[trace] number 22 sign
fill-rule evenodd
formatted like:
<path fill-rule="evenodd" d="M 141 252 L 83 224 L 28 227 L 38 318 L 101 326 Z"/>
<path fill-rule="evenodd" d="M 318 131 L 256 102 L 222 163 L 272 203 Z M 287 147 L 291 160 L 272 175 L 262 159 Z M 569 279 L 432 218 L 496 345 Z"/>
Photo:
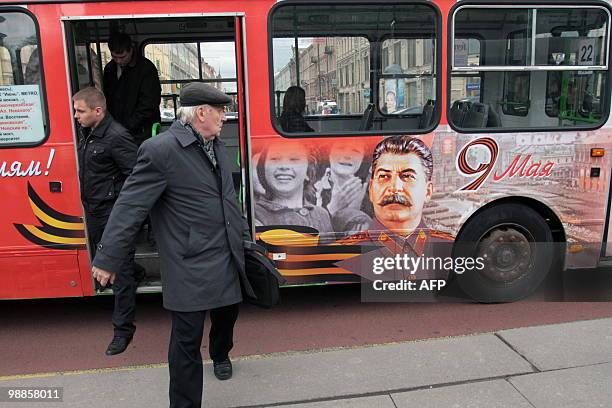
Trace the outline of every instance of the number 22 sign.
<path fill-rule="evenodd" d="M 583 38 L 578 41 L 578 65 L 585 66 L 589 66 L 596 65 L 596 38 Z"/>

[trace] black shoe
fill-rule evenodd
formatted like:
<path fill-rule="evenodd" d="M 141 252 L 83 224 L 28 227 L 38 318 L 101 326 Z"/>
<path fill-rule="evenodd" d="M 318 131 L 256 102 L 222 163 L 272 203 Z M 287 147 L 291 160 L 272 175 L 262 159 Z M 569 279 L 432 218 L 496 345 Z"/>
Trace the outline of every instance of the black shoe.
<path fill-rule="evenodd" d="M 124 352 L 132 340 L 132 336 L 126 337 L 114 336 L 106 351 L 106 355 L 115 355 Z"/>
<path fill-rule="evenodd" d="M 226 380 L 232 378 L 232 364 L 229 358 L 219 362 L 213 362 L 213 368 L 214 374 L 218 380 Z"/>

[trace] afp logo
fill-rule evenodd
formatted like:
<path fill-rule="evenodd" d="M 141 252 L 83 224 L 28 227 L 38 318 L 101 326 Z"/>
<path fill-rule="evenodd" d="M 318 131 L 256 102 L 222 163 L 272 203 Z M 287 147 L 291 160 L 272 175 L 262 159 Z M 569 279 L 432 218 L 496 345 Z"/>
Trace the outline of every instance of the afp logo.
<path fill-rule="evenodd" d="M 494 168 L 499 154 L 499 147 L 495 140 L 491 138 L 486 137 L 477 139 L 464 146 L 456 158 L 456 165 L 457 171 L 465 177 L 469 177 L 476 176 L 476 178 L 472 181 L 458 190 L 458 192 L 470 192 L 478 190 L 482 184 L 486 181 Z"/>

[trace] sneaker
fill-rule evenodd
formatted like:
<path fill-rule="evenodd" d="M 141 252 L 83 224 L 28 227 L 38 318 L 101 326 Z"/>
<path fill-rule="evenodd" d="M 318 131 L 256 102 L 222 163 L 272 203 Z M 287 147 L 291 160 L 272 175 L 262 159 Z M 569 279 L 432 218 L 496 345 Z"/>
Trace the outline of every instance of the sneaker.
<path fill-rule="evenodd" d="M 225 360 L 218 362 L 213 362 L 213 368 L 214 374 L 218 380 L 226 380 L 231 378 L 233 369 L 232 368 L 232 364 L 229 358 L 226 358 Z"/>

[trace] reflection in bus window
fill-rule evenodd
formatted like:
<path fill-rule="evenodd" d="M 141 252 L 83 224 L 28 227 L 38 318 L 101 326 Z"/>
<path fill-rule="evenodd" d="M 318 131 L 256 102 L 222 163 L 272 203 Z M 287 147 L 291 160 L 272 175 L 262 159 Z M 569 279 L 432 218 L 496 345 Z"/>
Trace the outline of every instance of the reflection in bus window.
<path fill-rule="evenodd" d="M 158 71 L 162 88 L 162 97 L 160 105 L 160 113 L 162 122 L 170 122 L 175 119 L 176 109 L 180 106 L 179 93 L 182 85 L 192 81 L 200 81 L 205 82 L 223 91 L 232 97 L 232 103 L 226 107 L 226 115 L 228 119 L 237 119 L 238 115 L 235 46 L 234 41 L 216 41 L 214 42 L 163 43 L 147 43 L 144 48 L 145 57 L 154 63 Z"/>
<path fill-rule="evenodd" d="M 275 74 L 274 85 L 278 112 L 282 112 L 283 95 L 290 86 L 299 86 L 305 90 L 306 109 L 306 115 L 358 114 L 362 113 L 368 101 L 363 95 L 369 95 L 370 86 L 366 79 L 366 71 L 369 75 L 369 53 L 370 45 L 366 38 L 360 37 L 338 37 L 334 38 L 299 38 L 296 46 L 293 38 L 276 38 L 273 43 L 275 59 L 275 66 L 285 63 Z M 298 64 L 293 53 L 296 48 L 299 53 Z M 351 47 L 357 47 L 357 52 Z M 297 80 L 299 75 L 300 80 L 298 85 Z"/>
<path fill-rule="evenodd" d="M 430 38 L 420 38 L 416 39 L 399 39 L 385 40 L 382 44 L 383 68 L 379 90 L 380 109 L 383 114 L 404 115 L 420 115 L 428 101 L 435 99 L 435 83 L 433 75 L 435 58 L 434 51 L 434 40 Z"/>
<path fill-rule="evenodd" d="M 558 6 L 542 8 L 535 7 L 513 8 L 500 6 L 487 8 L 459 7 L 454 14 L 454 57 L 451 69 L 451 95 L 449 119 L 453 126 L 466 129 L 499 128 L 543 129 L 580 127 L 589 128 L 600 126 L 608 113 L 606 105 L 601 103 L 605 93 L 608 79 L 607 50 L 610 16 L 604 8 L 595 6 L 582 8 Z M 470 52 L 466 55 L 464 37 L 476 36 L 481 44 L 478 64 L 467 64 Z M 478 93 L 468 94 L 468 83 L 472 90 L 478 87 Z M 471 77 L 469 82 L 459 82 Z"/>
<path fill-rule="evenodd" d="M 89 44 L 89 50 L 87 44 L 75 45 L 75 52 L 77 64 L 76 66 L 78 82 L 78 89 L 82 89 L 89 86 L 95 87 L 101 90 L 102 88 L 101 63 L 98 58 L 96 44 Z M 108 51 L 107 63 L 110 59 L 110 52 L 107 47 L 101 47 L 101 52 L 104 57 L 104 50 Z"/>
<path fill-rule="evenodd" d="M 385 92 L 385 95 L 383 107 L 381 109 L 382 112 L 388 114 L 394 114 L 397 110 L 397 96 L 395 90 L 391 90 L 385 91 L 386 87 L 382 87 L 383 92 Z"/>
<path fill-rule="evenodd" d="M 451 98 L 451 104 L 455 101 L 460 100 L 480 102 L 481 96 L 482 74 L 476 71 L 464 72 L 454 74 L 451 79 L 451 88 L 450 92 Z M 474 38 L 454 38 L 454 60 L 455 66 L 466 67 L 478 67 L 481 63 L 481 43 L 480 39 Z"/>
<path fill-rule="evenodd" d="M 504 86 L 503 101 L 500 102 L 504 115 L 527 116 L 529 111 L 530 97 L 530 84 L 531 76 L 529 73 L 519 72 L 506 72 L 504 78 Z"/>
<path fill-rule="evenodd" d="M 523 72 L 506 72 L 504 75 L 504 90 L 501 105 L 503 114 L 517 116 L 528 116 L 530 98 L 530 86 L 531 74 Z M 519 66 L 528 65 L 527 59 L 531 51 L 527 43 L 530 39 L 530 34 L 525 30 L 521 29 L 510 33 L 507 37 L 507 41 L 506 66 Z"/>
<path fill-rule="evenodd" d="M 305 118 L 309 127 L 319 134 L 382 133 L 424 129 L 431 126 L 436 102 L 436 11 L 428 5 L 386 5 L 361 3 L 357 5 L 304 5 L 276 8 L 271 16 L 273 67 L 272 113 L 278 130 L 287 133 L 280 120 L 285 92 L 292 86 L 298 86 L 305 91 Z M 424 113 L 424 106 L 430 106 L 431 112 Z"/>
<path fill-rule="evenodd" d="M 40 64 L 40 58 L 39 54 L 38 47 L 34 45 L 29 45 L 22 48 L 20 54 L 22 61 L 22 65 L 25 65 L 24 74 L 24 84 L 36 84 L 40 83 L 41 79 Z"/>

